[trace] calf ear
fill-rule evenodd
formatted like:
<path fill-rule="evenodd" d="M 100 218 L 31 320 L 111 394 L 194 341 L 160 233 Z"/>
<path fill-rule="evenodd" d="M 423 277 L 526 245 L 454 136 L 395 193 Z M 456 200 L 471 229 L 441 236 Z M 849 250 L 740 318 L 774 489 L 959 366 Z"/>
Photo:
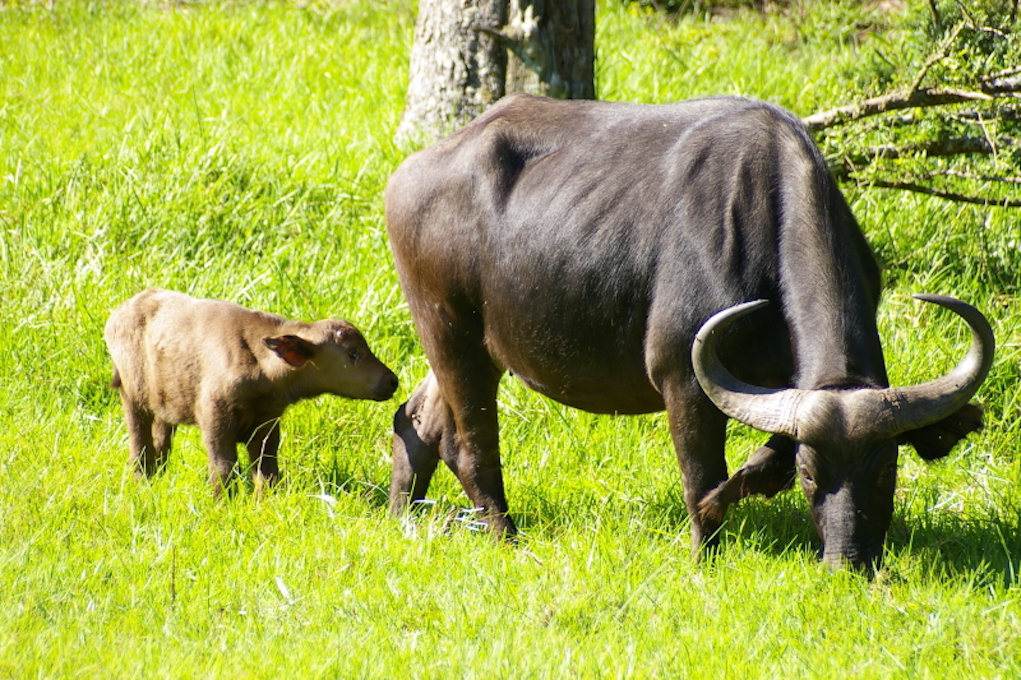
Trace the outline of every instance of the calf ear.
<path fill-rule="evenodd" d="M 315 347 L 311 343 L 295 335 L 285 335 L 277 337 L 263 338 L 265 345 L 279 356 L 287 363 L 296 368 L 301 367 L 315 355 Z"/>
<path fill-rule="evenodd" d="M 898 443 L 910 443 L 923 460 L 930 461 L 945 457 L 959 441 L 969 434 L 983 427 L 982 411 L 977 405 L 969 403 L 948 417 L 931 425 L 904 433 L 898 438 Z"/>

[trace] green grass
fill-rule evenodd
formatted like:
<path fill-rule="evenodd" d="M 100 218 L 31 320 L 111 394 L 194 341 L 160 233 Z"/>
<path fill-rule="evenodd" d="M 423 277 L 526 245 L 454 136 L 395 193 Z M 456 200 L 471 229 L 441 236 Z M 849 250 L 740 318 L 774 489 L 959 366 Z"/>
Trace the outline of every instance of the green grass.
<path fill-rule="evenodd" d="M 471 531 L 457 482 L 441 470 L 430 495 L 437 502 L 411 525 L 386 518 L 390 421 L 395 405 L 323 399 L 295 406 L 283 420 L 285 483 L 261 503 L 246 493 L 215 504 L 205 483 L 205 455 L 194 427 L 180 430 L 166 475 L 137 484 L 127 469 L 126 435 L 100 332 L 110 308 L 147 286 L 162 286 L 307 319 L 341 315 L 362 328 L 377 354 L 400 374 L 404 399 L 427 368 L 396 281 L 386 242 L 380 193 L 403 154 L 390 141 L 402 109 L 415 10 L 409 0 L 290 3 L 130 3 L 57 0 L 54 12 L 32 3 L 0 12 L 0 317 L 5 330 L 0 373 L 0 677 L 707 677 L 1016 677 L 1021 670 L 1018 408 L 1021 242 L 1017 213 L 965 207 L 893 192 L 848 190 L 854 209 L 885 265 L 889 288 L 879 315 L 892 379 L 899 383 L 923 381 L 953 364 L 968 343 L 963 324 L 908 297 L 920 291 L 956 294 L 987 311 L 1000 342 L 996 365 L 978 397 L 987 410 L 987 428 L 941 464 L 925 465 L 905 448 L 886 568 L 875 581 L 825 571 L 814 559 L 816 540 L 800 493 L 744 502 L 729 514 L 722 558 L 701 566 L 690 561 L 679 477 L 662 415 L 613 419 L 571 411 L 507 382 L 500 396 L 508 496 L 525 535 L 513 549 Z M 716 92 L 763 97 L 805 115 L 868 88 L 854 65 L 872 62 L 876 42 L 897 59 L 899 17 L 882 17 L 885 33 L 872 38 L 848 30 L 853 5 L 838 4 L 794 17 L 740 15 L 728 21 L 667 20 L 606 1 L 599 7 L 599 94 L 606 99 L 658 102 Z M 735 466 L 764 436 L 734 425 L 728 451 Z"/>

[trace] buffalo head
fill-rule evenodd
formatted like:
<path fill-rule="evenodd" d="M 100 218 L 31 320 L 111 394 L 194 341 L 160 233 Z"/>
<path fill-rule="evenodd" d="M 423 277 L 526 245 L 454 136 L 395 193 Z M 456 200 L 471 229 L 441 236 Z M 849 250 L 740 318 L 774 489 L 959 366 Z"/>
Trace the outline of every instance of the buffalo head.
<path fill-rule="evenodd" d="M 704 392 L 724 414 L 757 429 L 790 438 L 796 442 L 795 464 L 823 545 L 822 560 L 833 567 L 845 563 L 870 569 L 878 565 L 891 518 L 898 460 L 898 437 L 941 421 L 963 409 L 989 372 L 994 352 L 994 335 L 984 316 L 973 307 L 954 298 L 932 295 L 915 295 L 919 299 L 948 308 L 966 320 L 972 331 L 972 344 L 965 358 L 946 376 L 919 385 L 904 387 L 843 386 L 818 389 L 771 389 L 748 384 L 734 377 L 720 362 L 715 347 L 716 335 L 732 321 L 768 303 L 764 299 L 739 305 L 717 313 L 703 325 L 693 343 L 692 358 L 696 376 Z"/>

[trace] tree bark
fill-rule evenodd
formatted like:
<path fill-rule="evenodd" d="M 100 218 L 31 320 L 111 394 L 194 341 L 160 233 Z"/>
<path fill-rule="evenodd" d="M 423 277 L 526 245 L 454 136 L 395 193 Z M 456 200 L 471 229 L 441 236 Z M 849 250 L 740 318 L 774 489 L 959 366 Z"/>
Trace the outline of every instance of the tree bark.
<path fill-rule="evenodd" d="M 594 0 L 510 0 L 508 18 L 510 32 L 519 30 L 515 44 L 507 45 L 510 49 L 505 93 L 522 92 L 566 99 L 594 99 L 594 57 L 595 11 Z"/>
<path fill-rule="evenodd" d="M 595 0 L 420 0 L 411 60 L 405 111 L 396 133 L 396 141 L 403 146 L 434 141 L 468 122 L 506 94 L 524 92 L 562 98 L 594 98 Z"/>

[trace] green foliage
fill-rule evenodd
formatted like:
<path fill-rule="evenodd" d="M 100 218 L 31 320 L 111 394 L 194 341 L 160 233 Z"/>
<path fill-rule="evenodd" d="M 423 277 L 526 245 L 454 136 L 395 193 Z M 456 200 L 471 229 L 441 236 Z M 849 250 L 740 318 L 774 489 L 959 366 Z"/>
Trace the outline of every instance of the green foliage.
<path fill-rule="evenodd" d="M 285 484 L 260 503 L 249 492 L 217 505 L 205 486 L 205 456 L 194 428 L 180 428 L 167 474 L 140 484 L 128 474 L 126 436 L 101 334 L 109 309 L 146 286 L 168 287 L 306 319 L 342 315 L 362 328 L 377 354 L 400 374 L 404 398 L 427 370 L 387 250 L 381 194 L 401 155 L 390 142 L 401 112 L 414 19 L 413 2 L 112 2 L 57 0 L 46 3 L 3 3 L 0 14 L 0 320 L 6 330 L 0 382 L 0 677 L 778 677 L 1015 677 L 1021 656 L 1018 430 L 1021 238 L 1014 212 L 853 186 L 848 197 L 886 267 L 889 288 L 879 315 L 892 378 L 897 384 L 925 380 L 954 364 L 968 342 L 960 323 L 907 297 L 919 291 L 955 294 L 987 311 L 1000 342 L 997 362 L 978 398 L 987 410 L 987 428 L 945 461 L 928 467 L 904 450 L 886 570 L 874 581 L 827 572 L 814 560 L 815 536 L 799 493 L 745 502 L 730 513 L 721 557 L 702 565 L 690 561 L 680 482 L 663 417 L 609 418 L 570 411 L 508 380 L 499 397 L 508 494 L 525 533 L 518 547 L 500 546 L 470 530 L 460 489 L 449 473 L 438 473 L 429 507 L 411 523 L 385 517 L 392 403 L 379 404 L 324 398 L 292 408 L 283 420 Z M 727 20 L 663 16 L 612 0 L 598 7 L 598 89 L 604 99 L 658 102 L 719 93 L 764 97 L 804 114 L 874 92 L 873 66 L 891 83 L 902 83 L 927 56 L 914 43 L 919 13 L 881 13 L 854 3 L 810 3 L 792 12 L 738 12 Z M 763 436 L 733 425 L 728 455 L 736 466 Z"/>
<path fill-rule="evenodd" d="M 752 9 L 760 11 L 790 4 L 787 0 L 781 0 L 777 3 L 770 0 L 620 0 L 625 3 L 634 3 L 640 6 L 674 17 L 686 14 L 694 15 L 709 14 L 742 9 Z"/>
<path fill-rule="evenodd" d="M 1021 41 L 1019 5 L 1016 1 L 944 2 L 910 3 L 901 11 L 896 3 L 824 2 L 810 1 L 793 3 L 723 2 L 641 2 L 634 5 L 649 17 L 701 16 L 708 32 L 718 36 L 721 15 L 729 22 L 762 24 L 767 38 L 779 38 L 786 49 L 814 55 L 831 44 L 856 56 L 838 69 L 826 69 L 854 88 L 817 88 L 829 94 L 816 105 L 822 110 L 863 104 L 872 97 L 873 112 L 844 113 L 835 120 L 813 122 L 821 143 L 841 180 L 851 179 L 861 186 L 897 188 L 982 204 L 1021 207 L 1014 190 L 1021 182 L 1021 110 L 1016 104 L 1021 88 Z M 763 70 L 772 78 L 788 77 L 783 63 Z M 957 102 L 938 101 L 947 94 L 954 94 Z"/>
<path fill-rule="evenodd" d="M 918 94 L 919 105 L 904 109 L 891 104 L 886 114 L 847 122 L 821 133 L 820 140 L 842 175 L 851 177 L 863 186 L 877 184 L 931 192 L 989 204 L 1007 203 L 1018 207 L 1015 188 L 1021 181 L 1021 145 L 1017 140 L 1021 117 L 1016 103 L 1021 81 L 1017 65 L 1021 57 L 1021 46 L 1016 3 L 988 2 L 916 3 L 905 15 L 896 43 L 876 44 L 867 68 L 856 68 L 856 79 L 867 95 Z M 935 105 L 930 100 L 942 93 L 953 93 L 960 98 L 959 103 Z M 853 104 L 865 98 L 849 98 L 828 105 Z"/>

